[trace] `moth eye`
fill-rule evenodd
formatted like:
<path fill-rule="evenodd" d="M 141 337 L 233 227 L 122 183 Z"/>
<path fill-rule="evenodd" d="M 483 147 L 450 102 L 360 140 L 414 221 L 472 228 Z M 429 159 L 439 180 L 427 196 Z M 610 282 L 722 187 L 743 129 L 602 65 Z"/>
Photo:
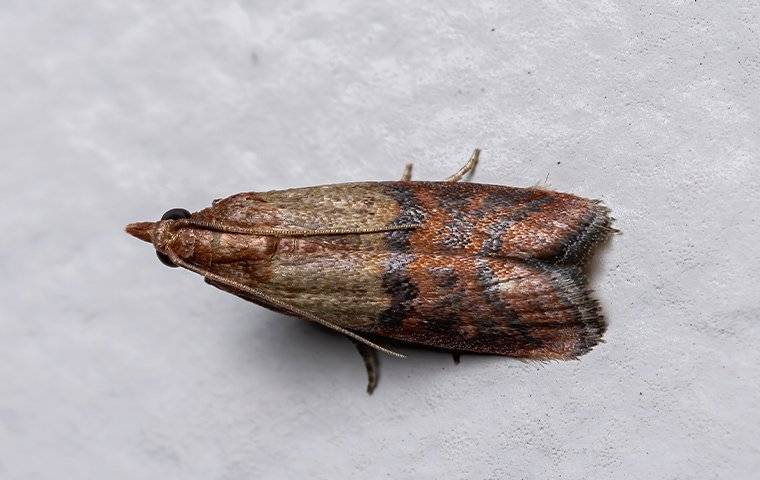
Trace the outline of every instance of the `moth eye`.
<path fill-rule="evenodd" d="M 188 210 L 180 208 L 176 208 L 169 210 L 162 215 L 161 220 L 177 220 L 181 219 L 190 218 L 191 214 Z M 157 256 L 160 261 L 165 265 L 174 268 L 178 267 L 171 260 L 168 255 L 158 251 L 156 251 Z"/>
<path fill-rule="evenodd" d="M 190 218 L 191 214 L 188 210 L 180 208 L 176 208 L 169 210 L 162 215 L 161 220 L 177 220 L 181 219 Z"/>
<path fill-rule="evenodd" d="M 157 251 L 156 252 L 157 256 L 160 261 L 165 265 L 172 268 L 177 268 L 177 265 L 173 263 L 169 257 L 165 254 L 161 252 Z"/>

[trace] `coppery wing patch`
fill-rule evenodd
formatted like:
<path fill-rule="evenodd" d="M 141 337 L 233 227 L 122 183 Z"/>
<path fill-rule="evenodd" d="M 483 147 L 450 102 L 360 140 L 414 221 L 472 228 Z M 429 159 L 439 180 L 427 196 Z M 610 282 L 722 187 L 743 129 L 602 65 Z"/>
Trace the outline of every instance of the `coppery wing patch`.
<path fill-rule="evenodd" d="M 570 195 L 543 190 L 471 184 L 409 183 L 384 183 L 385 191 L 399 203 L 400 213 L 395 222 L 420 221 L 424 227 L 414 230 L 386 234 L 387 249 L 392 252 L 385 265 L 383 286 L 389 296 L 389 306 L 380 314 L 375 333 L 397 339 L 451 350 L 498 354 L 531 359 L 554 359 L 573 358 L 586 352 L 599 342 L 606 326 L 597 301 L 591 297 L 583 271 L 577 266 L 596 244 L 610 232 L 608 210 L 597 202 Z"/>
<path fill-rule="evenodd" d="M 581 262 L 594 246 L 601 241 L 612 231 L 608 209 L 598 202 L 567 194 L 544 190 L 473 184 L 445 184 L 434 182 L 391 182 L 383 184 L 389 195 L 398 201 L 400 212 L 395 222 L 399 223 L 413 219 L 424 224 L 424 228 L 411 232 L 400 232 L 387 238 L 408 240 L 408 245 L 400 241 L 389 242 L 389 248 L 404 250 L 411 247 L 416 251 L 443 251 L 515 258 L 533 258 L 552 263 L 572 264 Z"/>
<path fill-rule="evenodd" d="M 530 359 L 567 359 L 579 356 L 598 343 L 605 329 L 605 324 L 597 302 L 590 295 L 583 275 L 577 267 L 555 265 L 541 262 L 476 256 L 421 255 L 406 264 L 403 291 L 414 291 L 415 295 L 393 295 L 391 305 L 383 315 L 393 313 L 393 322 L 380 321 L 368 331 L 398 340 L 457 351 L 497 354 Z"/>

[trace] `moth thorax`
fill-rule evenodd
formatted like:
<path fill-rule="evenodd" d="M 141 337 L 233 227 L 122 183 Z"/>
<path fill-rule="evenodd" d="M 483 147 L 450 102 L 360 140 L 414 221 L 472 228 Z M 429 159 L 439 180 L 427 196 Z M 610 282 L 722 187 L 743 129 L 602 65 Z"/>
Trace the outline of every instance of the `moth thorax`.
<path fill-rule="evenodd" d="M 190 228 L 181 228 L 169 236 L 169 246 L 179 257 L 196 265 L 228 264 L 240 262 L 247 262 L 271 259 L 277 248 L 277 239 L 273 237 L 228 233 L 192 227 Z"/>

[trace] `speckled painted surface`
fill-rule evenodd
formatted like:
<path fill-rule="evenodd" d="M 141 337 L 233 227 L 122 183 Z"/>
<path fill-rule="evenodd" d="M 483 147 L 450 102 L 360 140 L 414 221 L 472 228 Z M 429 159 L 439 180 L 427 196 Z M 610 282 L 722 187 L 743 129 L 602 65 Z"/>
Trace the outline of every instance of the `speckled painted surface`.
<path fill-rule="evenodd" d="M 438 478 L 752 478 L 760 465 L 760 323 L 758 222 L 760 172 L 760 7 L 754 2 L 438 2 L 410 7 L 406 2 L 379 2 L 85 1 L 49 2 L 8 0 L 0 9 L 0 106 L 0 206 L 0 282 L 0 477 L 12 479 L 85 478 Z M 442 179 L 456 171 L 476 145 L 483 148 L 477 181 L 525 186 L 548 182 L 552 188 L 606 201 L 624 232 L 601 251 L 592 265 L 592 280 L 610 323 L 604 343 L 575 363 L 528 364 L 501 358 L 465 356 L 457 367 L 448 355 L 414 351 L 408 360 L 384 359 L 380 386 L 371 398 L 364 393 L 365 371 L 350 342 L 289 318 L 271 313 L 205 285 L 195 275 L 166 268 L 121 230 L 128 221 L 156 218 L 172 206 L 197 210 L 230 193 L 350 181 L 398 179 L 407 160 L 416 161 L 416 179 Z"/>

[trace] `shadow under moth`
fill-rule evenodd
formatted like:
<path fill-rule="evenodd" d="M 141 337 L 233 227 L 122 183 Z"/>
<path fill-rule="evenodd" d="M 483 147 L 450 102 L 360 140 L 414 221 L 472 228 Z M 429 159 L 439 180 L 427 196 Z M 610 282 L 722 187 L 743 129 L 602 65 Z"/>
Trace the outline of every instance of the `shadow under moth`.
<path fill-rule="evenodd" d="M 378 383 L 376 351 L 404 357 L 382 345 L 401 344 L 452 352 L 456 362 L 460 353 L 492 354 L 531 360 L 574 360 L 600 342 L 606 326 L 598 303 L 591 295 L 582 266 L 590 251 L 613 231 L 609 211 L 601 202 L 541 188 L 521 188 L 460 182 L 476 166 L 480 152 L 476 149 L 465 166 L 443 182 L 411 181 L 411 164 L 400 181 L 339 184 L 256 193 L 242 193 L 214 201 L 211 207 L 192 213 L 180 208 L 167 211 L 160 221 L 135 223 L 126 226 L 126 232 L 153 245 L 161 262 L 173 267 L 182 267 L 203 276 L 207 283 L 269 309 L 315 322 L 350 338 L 356 345 L 367 367 L 369 394 Z"/>

